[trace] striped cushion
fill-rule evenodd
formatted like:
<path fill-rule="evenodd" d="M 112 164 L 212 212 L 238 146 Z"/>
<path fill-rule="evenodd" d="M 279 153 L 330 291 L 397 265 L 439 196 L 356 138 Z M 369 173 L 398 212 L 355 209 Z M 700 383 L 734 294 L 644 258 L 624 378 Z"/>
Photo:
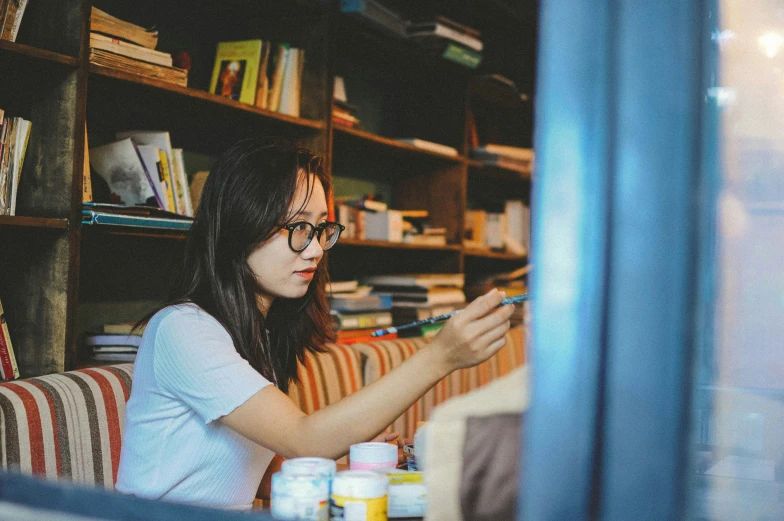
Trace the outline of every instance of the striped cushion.
<path fill-rule="evenodd" d="M 308 353 L 305 358 L 305 364 L 299 366 L 299 376 L 300 380 L 297 384 L 290 386 L 289 395 L 302 411 L 309 414 L 335 402 L 359 389 L 362 385 L 362 371 L 361 358 L 359 353 L 342 344 L 330 344 L 325 353 L 314 354 Z"/>
<path fill-rule="evenodd" d="M 393 423 L 391 429 L 405 437 L 413 436 L 417 421 L 427 420 L 434 407 L 454 396 L 464 394 L 508 373 L 525 363 L 524 352 L 523 327 L 511 328 L 506 337 L 506 345 L 495 355 L 483 363 L 471 368 L 455 371 L 437 384 Z M 421 338 L 411 338 L 354 344 L 350 347 L 363 354 L 366 359 L 364 366 L 364 384 L 368 385 L 389 372 L 415 353 L 419 349 L 427 344 L 428 340 Z"/>
<path fill-rule="evenodd" d="M 77 482 L 113 488 L 119 463 L 121 440 L 125 411 L 125 403 L 130 395 L 132 363 L 68 372 L 0 384 L 0 461 L 3 468 L 17 469 L 23 473 L 40 475 L 52 479 L 62 476 Z"/>

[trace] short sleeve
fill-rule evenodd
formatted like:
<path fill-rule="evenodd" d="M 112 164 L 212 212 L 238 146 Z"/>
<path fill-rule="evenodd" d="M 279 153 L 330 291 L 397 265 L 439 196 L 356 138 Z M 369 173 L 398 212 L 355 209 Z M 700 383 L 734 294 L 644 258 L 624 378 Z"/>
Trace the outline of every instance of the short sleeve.
<path fill-rule="evenodd" d="M 191 408 L 207 423 L 226 415 L 244 403 L 253 395 L 271 383 L 238 354 L 229 334 L 219 322 L 199 308 L 182 306 L 175 309 L 161 320 L 155 333 L 153 363 L 155 378 L 161 389 L 180 399 Z"/>

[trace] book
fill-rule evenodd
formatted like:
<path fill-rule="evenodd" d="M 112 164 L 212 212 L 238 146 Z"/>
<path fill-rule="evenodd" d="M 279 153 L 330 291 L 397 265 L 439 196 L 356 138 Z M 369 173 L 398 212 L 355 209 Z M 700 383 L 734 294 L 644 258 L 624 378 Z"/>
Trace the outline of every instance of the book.
<path fill-rule="evenodd" d="M 15 143 L 13 167 L 11 174 L 12 183 L 10 205 L 10 215 L 16 215 L 16 205 L 18 189 L 31 131 L 32 123 L 22 118 L 18 118 L 18 122 L 15 126 Z"/>
<path fill-rule="evenodd" d="M 89 157 L 89 149 L 88 140 L 87 125 L 85 121 L 84 140 L 83 176 L 82 189 L 82 201 L 87 202 L 92 201 L 93 197 Z"/>
<path fill-rule="evenodd" d="M 114 213 L 99 212 L 90 210 L 82 210 L 82 225 L 109 225 L 135 227 L 155 228 L 179 230 L 189 230 L 192 224 L 192 220 L 172 219 L 134 215 L 126 215 Z"/>
<path fill-rule="evenodd" d="M 289 48 L 286 52 L 285 65 L 281 89 L 281 97 L 278 109 L 278 112 L 299 118 L 300 112 L 300 88 L 303 54 L 301 49 L 293 48 Z"/>
<path fill-rule="evenodd" d="M 411 234 L 407 234 L 403 236 L 403 243 L 410 244 L 428 246 L 446 246 L 447 243 L 446 236 L 442 235 Z"/>
<path fill-rule="evenodd" d="M 384 294 L 373 293 L 364 296 L 342 295 L 329 297 L 329 304 L 331 309 L 340 312 L 356 312 L 369 311 L 388 310 L 392 308 L 393 302 L 393 298 L 391 294 Z"/>
<path fill-rule="evenodd" d="M 280 106 L 286 62 L 286 58 L 288 54 L 289 44 L 278 44 L 274 53 L 271 57 L 270 63 L 269 80 L 269 91 L 267 105 L 266 109 L 277 112 Z"/>
<path fill-rule="evenodd" d="M 330 315 L 334 331 L 343 330 L 371 328 L 380 328 L 392 325 L 392 316 L 390 311 L 377 311 L 358 313 L 348 313 L 331 310 Z"/>
<path fill-rule="evenodd" d="M 190 195 L 194 212 L 194 216 L 198 208 L 203 188 L 209 173 L 209 171 L 199 171 L 193 174 L 193 178 L 190 184 Z"/>
<path fill-rule="evenodd" d="M 20 376 L 16 359 L 7 325 L 4 309 L 0 300 L 0 379 L 7 380 L 19 378 Z"/>
<path fill-rule="evenodd" d="M 138 347 L 134 346 L 118 345 L 102 345 L 93 347 L 92 351 L 93 355 L 97 354 L 112 353 L 132 353 L 134 354 L 138 352 Z"/>
<path fill-rule="evenodd" d="M 444 49 L 441 56 L 443 58 L 472 69 L 478 68 L 482 61 L 482 55 L 479 53 L 455 43 L 449 43 Z"/>
<path fill-rule="evenodd" d="M 392 10 L 388 9 L 374 0 L 341 0 L 340 5 L 341 12 L 349 14 L 358 18 L 374 26 L 391 35 L 402 38 L 407 36 L 406 30 L 408 22 Z"/>
<path fill-rule="evenodd" d="M 392 306 L 393 324 L 400 325 L 430 318 L 453 312 L 459 307 L 455 305 L 442 305 L 420 306 Z"/>
<path fill-rule="evenodd" d="M 173 151 L 172 161 L 174 169 L 173 179 L 175 188 L 178 212 L 182 215 L 193 217 L 193 209 L 186 170 L 185 167 L 183 150 L 179 148 L 174 148 Z"/>
<path fill-rule="evenodd" d="M 446 305 L 461 304 L 465 302 L 466 298 L 462 289 L 456 288 L 440 287 L 426 288 L 411 288 L 414 290 L 409 291 L 405 288 L 389 286 L 376 286 L 373 291 L 388 292 L 392 297 L 393 307 L 429 307 L 439 305 Z"/>
<path fill-rule="evenodd" d="M 29 0 L 3 0 L 2 30 L 0 34 L 0 39 L 15 42 L 17 37 L 20 25 Z"/>
<path fill-rule="evenodd" d="M 169 202 L 163 179 L 163 173 L 161 165 L 160 151 L 157 146 L 138 144 L 134 141 L 138 152 L 143 162 L 148 175 L 148 179 L 155 195 L 155 200 L 160 208 L 164 210 L 169 210 Z"/>
<path fill-rule="evenodd" d="M 109 144 L 92 148 L 90 152 L 90 163 L 92 167 L 107 183 L 111 192 L 112 202 L 126 205 L 147 204 L 150 199 L 154 201 L 156 197 L 150 182 L 151 175 L 147 170 L 135 143 L 129 137 Z"/>
<path fill-rule="evenodd" d="M 365 283 L 374 287 L 380 286 L 399 287 L 412 287 L 429 288 L 439 286 L 462 288 L 465 282 L 465 277 L 463 273 L 426 273 L 424 274 L 401 274 L 373 275 L 365 277 Z"/>
<path fill-rule="evenodd" d="M 136 353 L 96 353 L 92 355 L 92 359 L 97 361 L 114 362 L 134 362 L 136 358 Z"/>
<path fill-rule="evenodd" d="M 528 148 L 516 147 L 493 144 L 488 144 L 475 150 L 479 151 L 484 150 L 488 153 L 495 154 L 512 159 L 529 163 L 533 162 L 534 158 L 534 153 L 532 149 Z"/>
<path fill-rule="evenodd" d="M 89 62 L 97 66 L 106 68 L 161 81 L 183 87 L 187 87 L 188 77 L 188 71 L 177 67 L 167 67 L 160 65 L 138 60 L 100 49 L 91 48 L 89 52 Z"/>
<path fill-rule="evenodd" d="M 339 293 L 352 292 L 358 289 L 358 280 L 347 280 L 345 281 L 330 281 L 327 286 L 327 293 Z"/>
<path fill-rule="evenodd" d="M 262 40 L 244 40 L 240 41 L 231 41 L 218 43 L 209 92 L 247 104 L 254 105 L 256 97 L 256 88 L 259 74 L 258 69 L 260 63 Z"/>
<path fill-rule="evenodd" d="M 175 219 L 187 221 L 192 221 L 191 217 L 181 215 L 164 210 L 156 206 L 138 205 L 131 206 L 108 203 L 83 202 L 82 206 L 84 210 L 90 210 L 98 212 L 125 215 L 131 215 L 151 217 L 158 217 L 170 219 Z"/>
<path fill-rule="evenodd" d="M 162 208 L 172 212 L 178 213 L 174 193 L 171 174 L 173 170 L 172 162 L 173 150 L 169 133 L 165 131 L 148 131 L 134 130 L 132 131 L 122 131 L 115 134 L 117 139 L 132 138 L 135 144 L 157 147 L 158 151 L 160 166 L 160 170 L 159 185 L 161 193 L 161 197 L 164 201 Z"/>
<path fill-rule="evenodd" d="M 89 346 L 125 346 L 138 347 L 141 342 L 142 336 L 134 334 L 119 334 L 97 333 L 95 334 L 87 334 L 84 339 L 84 345 Z"/>
<path fill-rule="evenodd" d="M 487 212 L 480 210 L 466 210 L 464 213 L 463 245 L 469 248 L 483 249 L 487 248 L 486 233 L 486 220 Z"/>
<path fill-rule="evenodd" d="M 458 156 L 459 154 L 455 148 L 417 138 L 398 138 L 395 140 L 415 147 L 444 155 L 453 156 Z"/>
<path fill-rule="evenodd" d="M 478 37 L 478 31 L 472 30 L 469 32 L 461 30 L 456 27 L 456 23 L 444 23 L 444 17 L 432 22 L 412 23 L 407 28 L 407 33 L 409 38 L 415 41 L 433 38 L 441 38 L 453 41 L 480 53 L 483 49 L 483 43 Z M 466 26 L 458 26 L 462 28 Z"/>
<path fill-rule="evenodd" d="M 368 240 L 378 240 L 394 242 L 403 242 L 403 232 L 402 217 L 399 212 L 392 210 L 379 212 L 368 212 L 365 216 L 365 238 Z"/>
<path fill-rule="evenodd" d="M 261 55 L 260 59 L 256 95 L 255 106 L 266 109 L 267 107 L 269 96 L 269 79 L 267 72 L 269 67 L 270 57 L 272 50 L 272 42 L 262 41 Z"/>
<path fill-rule="evenodd" d="M 151 29 L 147 29 L 115 17 L 95 7 L 91 7 L 90 31 L 100 33 L 123 39 L 154 50 L 157 45 L 158 39 L 158 32 Z"/>
<path fill-rule="evenodd" d="M 164 66 L 169 67 L 173 67 L 173 60 L 171 54 L 159 51 L 124 41 L 120 39 L 94 32 L 90 32 L 90 47 L 96 49 L 107 51 L 134 59 Z"/>

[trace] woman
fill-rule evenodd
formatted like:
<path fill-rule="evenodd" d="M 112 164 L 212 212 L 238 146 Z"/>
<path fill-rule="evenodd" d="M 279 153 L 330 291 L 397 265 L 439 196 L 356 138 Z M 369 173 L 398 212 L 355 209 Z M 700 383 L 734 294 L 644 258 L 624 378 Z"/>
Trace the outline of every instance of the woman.
<path fill-rule="evenodd" d="M 148 321 L 135 364 L 131 397 L 128 401 L 117 487 L 120 492 L 222 508 L 249 508 L 260 481 L 275 452 L 285 457 L 316 456 L 335 458 L 347 453 L 351 444 L 368 440 L 379 434 L 425 392 L 453 370 L 482 362 L 502 347 L 513 306 L 497 307 L 504 295 L 496 290 L 476 300 L 450 320 L 431 342 L 391 373 L 339 402 L 307 416 L 286 395 L 289 383 L 297 378 L 297 363 L 307 351 L 318 351 L 332 338 L 325 292 L 327 268 L 322 256 L 338 240 L 342 226 L 328 221 L 326 194 L 331 187 L 318 157 L 292 144 L 260 142 L 249 138 L 232 147 L 218 161 L 208 177 L 186 247 L 185 265 L 170 302 Z"/>

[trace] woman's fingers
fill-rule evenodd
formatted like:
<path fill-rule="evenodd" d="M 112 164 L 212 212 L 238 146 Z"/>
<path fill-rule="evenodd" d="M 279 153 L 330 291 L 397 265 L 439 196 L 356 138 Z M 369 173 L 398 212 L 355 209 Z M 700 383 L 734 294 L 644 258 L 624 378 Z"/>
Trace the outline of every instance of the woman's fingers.
<path fill-rule="evenodd" d="M 465 324 L 485 316 L 498 306 L 505 296 L 505 294 L 495 289 L 476 299 L 472 302 L 457 315 L 459 321 Z"/>
<path fill-rule="evenodd" d="M 476 352 L 483 356 L 488 347 L 499 340 L 505 340 L 505 336 L 510 327 L 509 319 L 505 321 L 485 333 L 476 340 L 475 347 Z"/>
<path fill-rule="evenodd" d="M 476 320 L 472 323 L 466 326 L 476 337 L 480 337 L 489 331 L 509 320 L 514 311 L 514 304 L 508 304 L 508 305 L 498 308 L 485 316 Z"/>
<path fill-rule="evenodd" d="M 506 340 L 505 336 L 490 344 L 486 349 L 484 353 L 484 360 L 488 359 L 501 349 L 506 344 Z"/>

